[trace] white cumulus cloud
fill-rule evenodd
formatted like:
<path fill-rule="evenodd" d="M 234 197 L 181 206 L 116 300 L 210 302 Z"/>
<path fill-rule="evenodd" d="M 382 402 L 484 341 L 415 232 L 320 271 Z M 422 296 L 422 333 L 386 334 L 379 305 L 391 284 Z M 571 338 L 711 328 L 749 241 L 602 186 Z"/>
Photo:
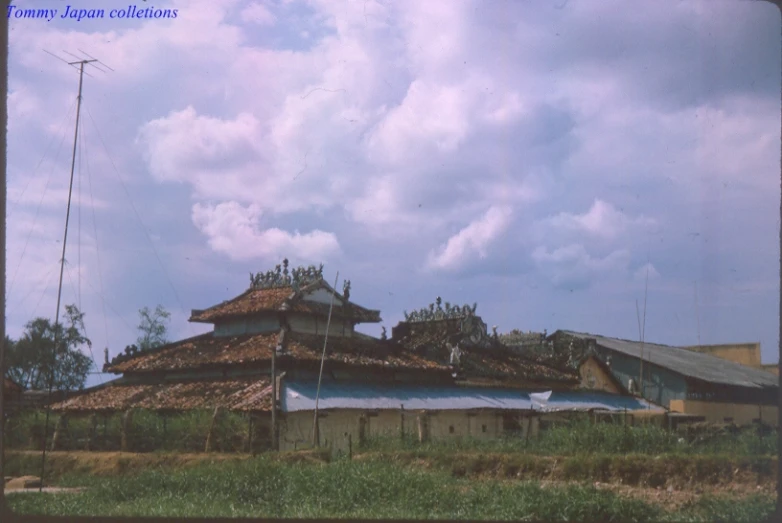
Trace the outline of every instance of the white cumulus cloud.
<path fill-rule="evenodd" d="M 462 229 L 435 252 L 430 253 L 428 264 L 430 268 L 441 269 L 454 269 L 458 268 L 471 259 L 476 257 L 480 259 L 486 258 L 488 254 L 488 248 L 506 229 L 509 225 L 512 213 L 511 209 L 507 207 L 492 207 L 480 218 Z"/>
<path fill-rule="evenodd" d="M 234 260 L 246 260 L 258 258 L 267 259 L 276 259 L 287 256 L 305 260 L 315 260 L 319 261 L 339 252 L 340 248 L 336 236 L 332 233 L 316 230 L 303 234 L 297 231 L 291 233 L 278 228 L 260 229 L 261 210 L 255 205 L 245 207 L 236 202 L 230 201 L 213 206 L 196 203 L 193 207 L 192 212 L 193 223 L 208 237 L 210 247 L 214 250 L 226 254 Z"/>

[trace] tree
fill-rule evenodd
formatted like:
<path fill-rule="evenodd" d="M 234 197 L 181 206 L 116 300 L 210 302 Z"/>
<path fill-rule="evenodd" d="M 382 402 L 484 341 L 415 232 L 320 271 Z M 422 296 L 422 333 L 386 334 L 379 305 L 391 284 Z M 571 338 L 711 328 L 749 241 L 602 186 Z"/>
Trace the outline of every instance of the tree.
<path fill-rule="evenodd" d="M 140 323 L 137 327 L 141 334 L 136 344 L 141 351 L 152 349 L 168 343 L 167 336 L 167 324 L 170 318 L 170 314 L 162 305 L 158 305 L 153 312 L 147 306 L 139 310 L 140 319 Z"/>
<path fill-rule="evenodd" d="M 48 319 L 39 317 L 26 324 L 25 331 L 17 342 L 6 337 L 6 376 L 24 387 L 41 390 L 46 389 L 51 385 L 53 389 L 62 390 L 83 389 L 92 363 L 91 358 L 82 353 L 79 347 L 86 345 L 91 348 L 92 343 L 84 334 L 84 316 L 75 305 L 67 305 L 65 321 L 55 325 Z"/>

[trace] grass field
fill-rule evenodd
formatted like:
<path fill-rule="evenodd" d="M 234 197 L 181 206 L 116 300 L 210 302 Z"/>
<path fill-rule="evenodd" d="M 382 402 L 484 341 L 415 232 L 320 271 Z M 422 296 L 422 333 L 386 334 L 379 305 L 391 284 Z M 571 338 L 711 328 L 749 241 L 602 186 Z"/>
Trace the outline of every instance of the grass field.
<path fill-rule="evenodd" d="M 265 456 L 242 460 L 199 465 L 181 470 L 147 470 L 140 473 L 106 478 L 74 473 L 61 477 L 61 486 L 87 486 L 88 491 L 77 494 L 34 494 L 12 495 L 7 498 L 13 512 L 30 514 L 141 516 L 242 516 L 251 517 L 511 519 L 605 521 L 762 521 L 772 514 L 775 504 L 773 496 L 764 495 L 736 498 L 705 496 L 674 511 L 667 511 L 663 507 L 583 484 L 544 487 L 534 481 L 458 477 L 441 468 L 428 469 L 375 459 L 363 460 L 339 460 L 328 463 L 307 460 L 296 462 Z"/>
<path fill-rule="evenodd" d="M 245 516 L 250 517 L 512 519 L 602 521 L 764 521 L 774 512 L 778 459 L 777 433 L 751 428 L 737 432 L 673 433 L 652 425 L 629 426 L 577 423 L 564 427 L 552 427 L 535 439 L 459 440 L 425 443 L 393 436 L 369 438 L 349 456 L 324 450 L 259 455 L 231 452 L 209 454 L 172 452 L 168 444 L 163 451 L 132 453 L 108 452 L 50 452 L 47 464 L 47 485 L 88 488 L 84 493 L 50 494 L 11 494 L 7 499 L 13 511 L 29 514 L 144 516 Z M 18 450 L 7 453 L 6 475 L 39 475 L 41 452 Z M 191 440 L 183 440 L 184 448 L 200 449 L 193 430 Z"/>

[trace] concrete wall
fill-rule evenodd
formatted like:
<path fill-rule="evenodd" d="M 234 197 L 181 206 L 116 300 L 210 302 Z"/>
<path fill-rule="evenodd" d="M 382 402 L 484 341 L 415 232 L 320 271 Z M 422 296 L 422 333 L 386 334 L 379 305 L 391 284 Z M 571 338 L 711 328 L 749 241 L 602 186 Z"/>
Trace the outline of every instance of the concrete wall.
<path fill-rule="evenodd" d="M 362 431 L 365 437 L 401 437 L 402 430 L 409 436 L 418 438 L 420 424 L 431 440 L 443 440 L 463 438 L 492 439 L 503 435 L 503 412 L 484 410 L 469 411 L 455 410 L 428 412 L 392 410 L 370 411 L 344 409 L 322 412 L 319 419 L 320 444 L 338 450 L 347 452 L 349 435 L 354 449 L 358 448 Z M 280 420 L 280 450 L 293 450 L 310 447 L 312 443 L 312 429 L 314 414 L 311 410 L 284 414 Z M 523 412 L 517 414 L 521 431 L 520 437 L 535 437 L 538 432 L 538 417 L 525 416 Z"/>
<path fill-rule="evenodd" d="M 595 360 L 592 356 L 583 363 L 579 369 L 579 373 L 581 378 L 581 387 L 590 390 L 597 390 L 619 395 L 620 391 L 611 378 Z"/>
<path fill-rule="evenodd" d="M 741 364 L 757 368 L 761 368 L 761 349 L 759 341 L 751 343 L 744 343 L 711 345 L 688 346 L 687 349 L 708 354 Z"/>
<path fill-rule="evenodd" d="M 326 330 L 327 318 L 320 318 L 302 314 L 291 314 L 288 319 L 289 324 L 292 331 L 313 334 L 325 335 Z M 332 316 L 331 323 L 329 326 L 329 336 L 352 336 L 353 328 L 351 324 L 337 317 Z"/>
<path fill-rule="evenodd" d="M 277 317 L 273 315 L 251 318 L 241 318 L 228 320 L 215 324 L 214 331 L 214 336 L 236 336 L 246 334 L 253 334 L 278 331 L 281 328 Z"/>
<path fill-rule="evenodd" d="M 342 300 L 338 297 L 333 295 L 327 290 L 321 288 L 309 293 L 303 297 L 304 300 L 309 301 L 326 304 L 330 304 L 333 296 L 333 303 L 334 307 L 340 307 L 343 305 Z"/>
<path fill-rule="evenodd" d="M 778 427 L 778 407 L 770 405 L 761 406 L 750 404 L 726 403 L 691 400 L 671 400 L 669 408 L 672 412 L 679 412 L 696 415 L 705 416 L 707 422 L 716 423 L 722 423 L 730 421 L 738 425 L 747 425 L 762 417 L 763 422 L 773 425 Z"/>

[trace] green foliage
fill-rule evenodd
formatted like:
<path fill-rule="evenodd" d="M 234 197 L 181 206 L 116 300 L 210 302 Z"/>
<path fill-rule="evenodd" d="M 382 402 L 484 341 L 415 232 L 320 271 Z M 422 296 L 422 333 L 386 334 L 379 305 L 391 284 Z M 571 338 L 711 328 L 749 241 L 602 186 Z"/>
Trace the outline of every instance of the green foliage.
<path fill-rule="evenodd" d="M 85 335 L 84 316 L 75 305 L 66 305 L 65 310 L 65 321 L 55 325 L 47 318 L 37 318 L 27 323 L 22 337 L 16 343 L 6 337 L 6 376 L 26 388 L 41 390 L 51 387 L 57 390 L 67 390 L 82 389 L 92 364 L 91 359 L 80 351 L 79 347 L 86 345 L 91 348 L 92 343 Z"/>
<path fill-rule="evenodd" d="M 506 437 L 484 440 L 469 438 L 454 438 L 421 444 L 412 436 L 407 436 L 403 439 L 396 435 L 375 436 L 367 439 L 360 449 L 367 451 L 396 450 L 420 450 L 437 453 L 468 452 L 492 452 L 509 453 L 524 452 L 542 455 L 612 454 L 624 454 L 633 453 L 650 455 L 669 454 L 712 454 L 745 456 L 778 454 L 777 430 L 770 430 L 762 433 L 754 426 L 744 428 L 735 435 L 725 433 L 709 438 L 687 440 L 683 435 L 652 424 L 626 425 L 607 423 L 592 423 L 587 420 L 578 420 L 568 424 L 557 425 L 541 431 L 538 438 Z"/>
<path fill-rule="evenodd" d="M 189 452 L 204 452 L 207 434 L 211 423 L 212 411 L 189 411 L 181 413 L 162 413 L 145 410 L 136 410 L 133 415 L 130 437 L 132 452 L 170 451 Z M 94 433 L 92 451 L 119 451 L 121 446 L 122 413 L 75 417 L 71 416 L 60 440 L 60 449 L 65 450 L 85 450 L 90 433 Z M 8 448 L 23 450 L 40 450 L 42 445 L 45 411 L 21 411 L 9 417 L 5 429 L 5 443 Z M 229 412 L 223 412 L 214 427 L 214 450 L 220 452 L 245 452 L 249 450 L 249 419 L 245 415 Z M 59 417 L 53 412 L 50 418 L 49 443 L 51 442 L 52 430 Z"/>
<path fill-rule="evenodd" d="M 170 313 L 162 305 L 158 305 L 153 312 L 147 306 L 139 310 L 140 322 L 137 328 L 141 334 L 137 340 L 137 345 L 140 350 L 147 350 L 161 346 L 168 343 L 167 336 L 167 325 L 170 320 Z"/>

